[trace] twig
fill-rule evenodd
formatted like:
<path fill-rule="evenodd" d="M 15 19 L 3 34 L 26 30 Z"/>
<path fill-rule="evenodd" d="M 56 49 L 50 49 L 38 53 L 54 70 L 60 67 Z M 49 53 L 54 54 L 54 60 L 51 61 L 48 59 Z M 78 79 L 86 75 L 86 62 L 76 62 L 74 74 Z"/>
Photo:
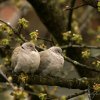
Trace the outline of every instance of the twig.
<path fill-rule="evenodd" d="M 8 24 L 2 20 L 0 20 L 1 22 L 5 24 L 10 28 L 12 29 L 13 33 L 19 37 L 23 42 L 28 41 L 24 39 L 20 36 L 20 33 L 22 29 L 22 25 L 18 27 L 18 31 L 14 31 L 16 30 L 14 29 Z M 49 40 L 39 37 L 36 39 L 39 39 L 49 42 L 53 43 L 53 41 Z M 18 33 L 19 33 L 19 34 L 18 35 Z"/>
<path fill-rule="evenodd" d="M 92 56 L 90 57 L 100 61 L 100 58 Z"/>
<path fill-rule="evenodd" d="M 7 48 L 5 46 L 1 46 L 0 44 L 0 48 Z"/>
<path fill-rule="evenodd" d="M 77 9 L 86 5 L 88 4 L 83 4 L 75 7 L 65 6 L 67 7 L 63 10 L 72 10 Z"/>
<path fill-rule="evenodd" d="M 88 90 L 84 90 L 84 91 L 77 93 L 74 94 L 67 97 L 66 96 L 66 100 L 79 96 L 84 94 L 88 92 Z"/>
<path fill-rule="evenodd" d="M 91 94 L 89 86 L 87 92 L 88 92 L 88 96 L 89 100 L 93 100 L 91 98 Z"/>
<path fill-rule="evenodd" d="M 93 68 L 89 66 L 82 64 L 76 61 L 71 59 L 71 58 L 64 56 L 64 59 L 69 62 L 76 66 L 77 68 L 77 66 L 85 68 L 91 71 L 97 72 L 100 73 L 100 69 Z"/>
<path fill-rule="evenodd" d="M 82 48 L 95 49 L 100 49 L 100 46 L 92 46 L 83 44 L 81 45 L 74 45 L 70 44 L 72 45 L 67 45 L 61 46 L 62 49 L 71 48 L 69 47 L 78 48 Z"/>
<path fill-rule="evenodd" d="M 37 39 L 43 40 L 49 42 L 53 43 L 53 41 L 43 38 L 39 37 Z"/>
<path fill-rule="evenodd" d="M 9 81 L 7 77 L 0 68 L 0 73 L 6 80 L 12 88 L 14 91 L 15 88 L 12 82 Z"/>
<path fill-rule="evenodd" d="M 72 30 L 71 29 L 71 25 L 72 19 L 73 10 L 72 8 L 69 12 L 68 17 L 68 23 L 66 29 L 68 31 Z M 73 8 L 76 1 L 77 0 L 72 0 L 71 3 L 70 7 Z"/>
<path fill-rule="evenodd" d="M 8 46 L 10 45 L 7 45 L 3 46 L 5 45 L 0 45 L 0 50 L 1 48 L 6 49 L 11 49 L 11 50 L 15 48 Z"/>
<path fill-rule="evenodd" d="M 19 35 L 17 31 L 14 30 L 16 29 L 14 29 L 7 23 L 2 20 L 0 20 L 0 22 L 4 23 L 5 24 L 11 29 L 12 29 L 13 33 L 17 36 L 19 37 L 17 38 L 20 38 L 23 42 L 27 41 L 21 37 L 20 34 Z"/>

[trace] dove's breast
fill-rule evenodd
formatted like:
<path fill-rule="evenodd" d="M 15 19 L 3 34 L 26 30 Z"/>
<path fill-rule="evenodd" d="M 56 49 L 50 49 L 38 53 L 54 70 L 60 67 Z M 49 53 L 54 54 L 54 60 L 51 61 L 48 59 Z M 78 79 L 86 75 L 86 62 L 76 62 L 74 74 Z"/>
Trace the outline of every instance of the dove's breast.
<path fill-rule="evenodd" d="M 34 51 L 30 52 L 24 50 L 24 51 L 19 53 L 18 56 L 18 60 L 15 68 L 15 72 L 17 72 L 22 71 L 26 73 L 30 72 L 33 73 L 38 69 L 40 62 L 40 57 L 39 53 Z"/>

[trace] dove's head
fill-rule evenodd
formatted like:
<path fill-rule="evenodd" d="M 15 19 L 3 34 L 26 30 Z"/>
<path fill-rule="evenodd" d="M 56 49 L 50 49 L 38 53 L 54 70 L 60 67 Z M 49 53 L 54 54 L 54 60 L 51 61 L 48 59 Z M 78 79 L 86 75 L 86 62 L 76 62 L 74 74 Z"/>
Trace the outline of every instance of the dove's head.
<path fill-rule="evenodd" d="M 62 56 L 62 49 L 59 47 L 54 46 L 48 49 L 58 54 L 61 54 Z"/>
<path fill-rule="evenodd" d="M 27 43 L 22 44 L 22 48 L 26 50 L 33 51 L 37 51 L 35 48 L 35 47 L 34 43 L 30 42 L 25 42 Z"/>

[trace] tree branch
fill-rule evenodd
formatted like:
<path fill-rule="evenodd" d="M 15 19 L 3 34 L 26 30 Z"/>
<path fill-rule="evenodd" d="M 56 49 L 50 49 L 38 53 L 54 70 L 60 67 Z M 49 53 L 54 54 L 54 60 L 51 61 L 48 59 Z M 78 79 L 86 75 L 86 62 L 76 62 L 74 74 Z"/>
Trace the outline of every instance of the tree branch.
<path fill-rule="evenodd" d="M 89 90 L 84 90 L 84 91 L 77 93 L 74 94 L 67 97 L 66 96 L 66 100 L 76 97 L 82 95 L 89 92 L 87 91 Z"/>
<path fill-rule="evenodd" d="M 82 64 L 76 61 L 71 59 L 71 58 L 65 56 L 64 59 L 69 62 L 76 66 L 76 67 L 80 67 L 88 69 L 88 70 L 100 73 L 100 69 L 95 68 L 87 65 Z"/>
<path fill-rule="evenodd" d="M 13 33 L 24 42 L 27 41 L 25 39 L 20 36 L 20 32 L 19 35 L 17 31 L 14 30 L 16 29 L 14 29 L 7 23 L 2 20 L 0 20 L 0 22 L 4 23 L 5 24 L 11 29 L 12 29 Z"/>
<path fill-rule="evenodd" d="M 71 30 L 71 26 L 72 20 L 73 9 L 72 9 L 69 11 L 68 18 L 68 23 L 66 28 L 68 28 L 65 30 L 70 31 Z M 72 8 L 73 8 L 76 1 L 77 0 L 72 0 L 71 3 L 70 8 Z"/>
<path fill-rule="evenodd" d="M 87 5 L 88 4 L 84 4 L 74 7 L 67 6 L 63 9 L 66 10 L 74 10 Z"/>
<path fill-rule="evenodd" d="M 33 0 L 28 0 L 32 5 L 34 8 L 36 12 L 40 18 L 41 20 L 45 25 L 51 33 L 55 39 L 56 39 L 59 44 L 63 44 L 64 42 L 63 37 L 61 33 L 66 32 L 66 24 L 67 24 L 66 22 L 67 18 L 65 12 L 61 9 L 60 9 L 59 5 L 56 0 L 44 0 L 46 1 L 42 0 L 35 0 L 31 1 Z"/>
<path fill-rule="evenodd" d="M 100 46 L 93 46 L 82 44 L 80 45 L 67 45 L 61 46 L 62 49 L 71 48 L 69 47 L 76 48 L 82 48 L 95 49 L 100 49 Z"/>
<path fill-rule="evenodd" d="M 34 84 L 41 85 L 56 86 L 57 86 L 73 89 L 79 89 L 83 90 L 88 88 L 88 86 L 92 86 L 91 87 L 94 85 L 94 82 L 100 84 L 100 77 L 96 78 L 86 78 L 74 79 L 76 78 L 72 79 L 60 78 L 56 77 L 44 76 L 46 77 L 35 75 L 29 75 L 28 73 L 28 78 L 27 79 L 24 83 L 25 84 L 36 85 Z M 13 73 L 13 75 L 10 71 L 10 75 L 12 78 L 12 82 L 18 84 L 19 84 L 23 83 L 23 82 L 20 77 L 20 73 L 19 76 L 17 73 L 17 75 Z M 6 82 L 6 81 L 1 75 L 0 78 L 0 82 Z"/>

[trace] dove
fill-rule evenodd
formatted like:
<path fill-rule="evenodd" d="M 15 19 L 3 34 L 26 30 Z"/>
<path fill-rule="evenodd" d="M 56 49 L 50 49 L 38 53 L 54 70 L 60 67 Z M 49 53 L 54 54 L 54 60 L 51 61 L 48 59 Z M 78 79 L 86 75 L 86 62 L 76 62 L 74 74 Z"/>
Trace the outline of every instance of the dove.
<path fill-rule="evenodd" d="M 62 55 L 62 49 L 59 47 L 54 46 L 46 50 L 39 52 L 40 54 L 40 65 L 38 69 L 38 73 L 44 76 L 46 75 L 55 76 L 56 76 L 56 74 L 62 71 L 64 63 L 64 59 Z"/>
<path fill-rule="evenodd" d="M 29 73 L 33 73 L 38 69 L 40 62 L 40 56 L 39 52 L 35 49 L 35 45 L 31 42 L 27 42 L 25 43 L 24 43 L 20 46 L 15 48 L 12 55 L 11 60 L 11 65 L 15 73 L 16 72 L 22 72 Z"/>

